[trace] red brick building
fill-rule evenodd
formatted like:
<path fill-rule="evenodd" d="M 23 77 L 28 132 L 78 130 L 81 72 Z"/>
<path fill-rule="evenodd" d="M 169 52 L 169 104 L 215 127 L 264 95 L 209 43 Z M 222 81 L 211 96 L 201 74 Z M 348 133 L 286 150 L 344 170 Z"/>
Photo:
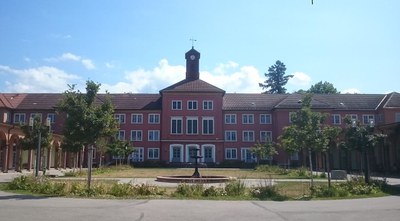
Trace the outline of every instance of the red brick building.
<path fill-rule="evenodd" d="M 136 149 L 132 156 L 132 162 L 162 162 L 168 164 L 180 165 L 192 162 L 195 149 L 200 149 L 201 160 L 210 165 L 227 165 L 234 162 L 252 163 L 255 159 L 249 150 L 257 141 L 264 142 L 270 140 L 277 141 L 284 127 L 290 124 L 290 114 L 300 109 L 302 94 L 248 94 L 228 93 L 200 79 L 199 65 L 200 53 L 192 48 L 185 54 L 186 64 L 186 77 L 181 81 L 161 90 L 159 94 L 110 94 L 115 110 L 115 116 L 121 125 L 117 137 L 131 142 Z M 312 102 L 313 110 L 330 114 L 328 124 L 344 127 L 343 119 L 347 116 L 366 124 L 373 120 L 377 129 L 389 135 L 382 145 L 376 148 L 371 156 L 372 168 L 376 170 L 395 171 L 400 167 L 400 93 L 393 92 L 389 94 L 350 94 L 314 95 Z M 63 94 L 18 94 L 2 93 L 0 97 L 0 166 L 3 171 L 16 168 L 18 164 L 31 168 L 33 151 L 22 151 L 18 146 L 18 141 L 23 135 L 16 125 L 27 122 L 30 117 L 37 115 L 51 119 L 52 128 L 56 134 L 61 134 L 64 117 L 55 114 L 54 107 L 61 98 Z M 332 154 L 334 168 L 360 169 L 361 159 L 358 153 L 334 150 Z M 69 155 L 60 149 L 61 136 L 46 153 L 47 167 L 67 167 Z M 301 159 L 301 153 L 289 156 L 281 149 L 278 155 L 273 157 L 273 163 L 286 165 L 289 159 L 295 163 Z"/>

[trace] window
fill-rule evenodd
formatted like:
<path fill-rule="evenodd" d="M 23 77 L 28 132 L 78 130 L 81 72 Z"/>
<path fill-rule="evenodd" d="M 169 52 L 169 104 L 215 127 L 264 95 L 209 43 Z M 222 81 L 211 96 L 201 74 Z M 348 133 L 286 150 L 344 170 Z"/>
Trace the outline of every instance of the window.
<path fill-rule="evenodd" d="M 40 113 L 31 113 L 30 116 L 30 118 L 35 119 L 35 118 L 39 118 L 39 122 L 42 122 L 42 114 Z"/>
<path fill-rule="evenodd" d="M 125 124 L 125 116 L 127 115 L 123 114 L 115 114 L 114 116 L 116 120 L 119 124 Z"/>
<path fill-rule="evenodd" d="M 243 142 L 254 142 L 254 131 L 243 131 Z"/>
<path fill-rule="evenodd" d="M 188 101 L 188 105 L 187 109 L 190 110 L 197 110 L 197 103 L 198 105 L 197 101 Z"/>
<path fill-rule="evenodd" d="M 271 117 L 272 119 L 271 114 L 260 114 L 260 124 L 271 124 L 272 122 Z"/>
<path fill-rule="evenodd" d="M 151 124 L 159 124 L 160 122 L 160 114 L 149 114 L 149 116 L 148 123 Z"/>
<path fill-rule="evenodd" d="M 363 124 L 366 125 L 370 125 L 372 123 L 374 124 L 375 123 L 374 116 L 375 115 L 363 115 Z"/>
<path fill-rule="evenodd" d="M 400 113 L 395 113 L 395 122 L 400 122 Z"/>
<path fill-rule="evenodd" d="M 148 133 L 148 141 L 159 141 L 160 139 L 160 131 L 158 130 L 149 130 Z"/>
<path fill-rule="evenodd" d="M 131 141 L 142 141 L 142 130 L 131 130 Z"/>
<path fill-rule="evenodd" d="M 172 117 L 171 120 L 171 134 L 182 134 L 182 117 Z"/>
<path fill-rule="evenodd" d="M 116 135 L 116 139 L 123 141 L 125 140 L 125 130 L 119 130 Z"/>
<path fill-rule="evenodd" d="M 245 124 L 254 124 L 254 115 L 252 114 L 243 114 L 242 117 L 242 123 Z"/>
<path fill-rule="evenodd" d="M 172 103 L 172 110 L 181 110 L 182 108 L 182 101 L 177 100 L 173 100 Z"/>
<path fill-rule="evenodd" d="M 161 149 L 157 148 L 148 148 L 148 159 L 159 159 L 159 150 Z"/>
<path fill-rule="evenodd" d="M 47 120 L 51 123 L 55 123 L 55 114 L 53 113 L 48 113 L 47 116 Z"/>
<path fill-rule="evenodd" d="M 144 160 L 144 148 L 142 147 L 136 147 L 133 152 L 132 152 L 130 157 L 133 162 L 143 162 Z"/>
<path fill-rule="evenodd" d="M 26 122 L 26 117 L 25 113 L 15 113 L 14 116 L 14 123 L 17 124 L 25 124 Z"/>
<path fill-rule="evenodd" d="M 237 141 L 237 131 L 225 131 L 225 141 Z"/>
<path fill-rule="evenodd" d="M 214 118 L 212 117 L 204 117 L 203 120 L 203 134 L 214 134 Z"/>
<path fill-rule="evenodd" d="M 204 102 L 203 100 L 203 110 L 213 110 L 213 101 L 209 100 L 205 100 Z"/>
<path fill-rule="evenodd" d="M 236 114 L 225 114 L 225 124 L 236 124 Z"/>
<path fill-rule="evenodd" d="M 272 140 L 272 131 L 260 131 L 260 142 L 264 142 L 263 143 L 267 142 L 271 142 Z"/>
<path fill-rule="evenodd" d="M 332 123 L 335 125 L 340 125 L 341 123 L 341 115 L 339 114 L 333 114 L 332 117 Z"/>
<path fill-rule="evenodd" d="M 196 117 L 188 117 L 187 120 L 186 133 L 191 135 L 194 134 L 198 134 L 198 118 Z"/>
<path fill-rule="evenodd" d="M 229 160 L 233 160 L 237 159 L 237 149 L 235 148 L 226 148 L 225 151 L 225 159 Z"/>
<path fill-rule="evenodd" d="M 292 123 L 293 118 L 296 116 L 296 112 L 289 112 L 289 123 Z"/>
<path fill-rule="evenodd" d="M 134 124 L 142 124 L 143 122 L 143 114 L 132 114 L 131 117 L 131 123 Z"/>
<path fill-rule="evenodd" d="M 351 122 L 359 120 L 358 119 L 358 115 L 356 114 L 349 114 L 345 116 L 351 119 L 350 120 Z"/>

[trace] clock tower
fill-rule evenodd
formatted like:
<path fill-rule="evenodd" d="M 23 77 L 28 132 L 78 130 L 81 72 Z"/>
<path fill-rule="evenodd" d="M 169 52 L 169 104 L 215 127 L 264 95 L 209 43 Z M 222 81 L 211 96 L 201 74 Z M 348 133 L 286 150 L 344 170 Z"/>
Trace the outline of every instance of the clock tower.
<path fill-rule="evenodd" d="M 200 79 L 199 78 L 199 65 L 200 53 L 193 48 L 195 47 L 192 47 L 192 49 L 185 53 L 186 65 L 186 80 L 191 81 Z"/>

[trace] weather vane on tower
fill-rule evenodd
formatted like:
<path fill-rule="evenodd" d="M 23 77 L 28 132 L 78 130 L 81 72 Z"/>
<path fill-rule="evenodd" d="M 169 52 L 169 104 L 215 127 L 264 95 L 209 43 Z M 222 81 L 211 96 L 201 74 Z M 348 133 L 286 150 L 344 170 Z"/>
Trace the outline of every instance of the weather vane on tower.
<path fill-rule="evenodd" d="M 195 40 L 197 39 L 191 38 L 188 40 L 192 41 L 192 50 L 194 47 L 194 42 L 198 40 Z"/>

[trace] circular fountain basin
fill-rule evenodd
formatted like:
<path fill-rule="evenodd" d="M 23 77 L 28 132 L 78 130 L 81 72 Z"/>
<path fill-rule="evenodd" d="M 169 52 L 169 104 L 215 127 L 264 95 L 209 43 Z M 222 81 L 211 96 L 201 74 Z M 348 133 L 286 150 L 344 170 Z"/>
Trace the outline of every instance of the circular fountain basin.
<path fill-rule="evenodd" d="M 157 176 L 156 179 L 156 181 L 162 182 L 179 183 L 222 183 L 230 181 L 235 179 L 236 178 L 224 176 L 203 176 L 198 178 L 190 176 Z"/>

